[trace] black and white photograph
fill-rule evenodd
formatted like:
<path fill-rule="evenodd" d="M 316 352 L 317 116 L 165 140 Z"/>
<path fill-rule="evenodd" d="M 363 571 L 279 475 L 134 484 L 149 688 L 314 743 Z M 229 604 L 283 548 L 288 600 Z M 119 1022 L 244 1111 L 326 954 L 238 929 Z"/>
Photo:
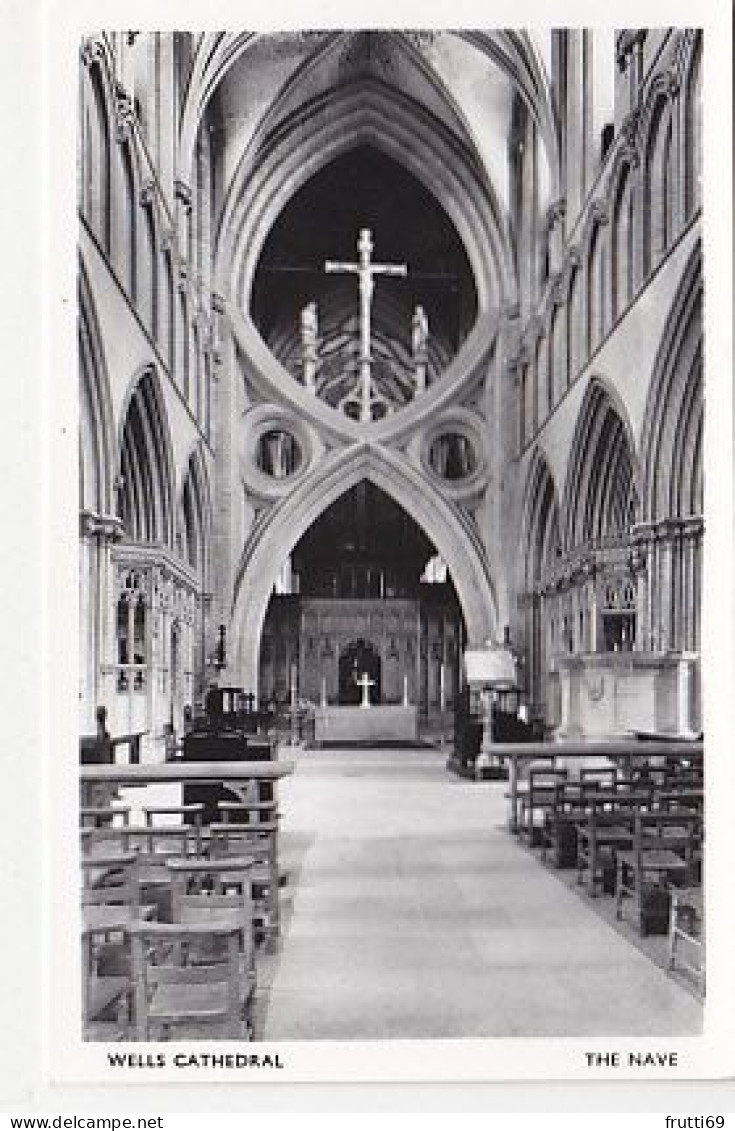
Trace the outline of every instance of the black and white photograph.
<path fill-rule="evenodd" d="M 53 777 L 69 907 L 54 909 L 53 938 L 64 936 L 49 1046 L 59 1077 L 109 1079 L 135 1064 L 137 1079 L 185 1080 L 193 1069 L 260 1078 L 452 1078 L 449 1044 L 473 1076 L 694 1075 L 702 1071 L 713 978 L 708 971 L 710 758 L 705 644 L 710 473 L 704 473 L 706 418 L 716 405 L 705 360 L 704 135 L 708 38 L 692 5 L 690 26 L 621 27 L 566 25 L 548 8 L 545 25 L 478 26 L 310 27 L 264 30 L 118 30 L 126 8 L 117 6 L 118 27 L 87 28 L 75 42 L 75 163 L 74 270 L 71 428 L 61 441 L 78 470 L 62 517 L 77 576 L 78 665 L 70 647 L 64 718 L 75 734 Z M 731 381 L 730 358 L 712 382 Z"/>

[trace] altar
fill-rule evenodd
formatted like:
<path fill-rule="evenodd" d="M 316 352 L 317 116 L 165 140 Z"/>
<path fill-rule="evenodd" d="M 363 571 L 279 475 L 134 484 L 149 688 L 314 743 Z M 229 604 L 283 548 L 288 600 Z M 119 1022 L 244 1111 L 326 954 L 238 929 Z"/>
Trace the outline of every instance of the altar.
<path fill-rule="evenodd" d="M 552 671 L 551 687 L 556 681 L 556 711 L 552 707 L 551 715 L 556 717 L 555 737 L 562 740 L 614 740 L 642 732 L 690 737 L 701 730 L 698 655 L 685 653 L 618 652 L 556 656 Z"/>
<path fill-rule="evenodd" d="M 418 723 L 416 705 L 403 705 L 379 704 L 367 707 L 347 705 L 328 705 L 315 708 L 315 743 L 336 742 L 359 742 L 363 743 L 391 741 L 400 742 L 415 742 L 418 737 Z"/>

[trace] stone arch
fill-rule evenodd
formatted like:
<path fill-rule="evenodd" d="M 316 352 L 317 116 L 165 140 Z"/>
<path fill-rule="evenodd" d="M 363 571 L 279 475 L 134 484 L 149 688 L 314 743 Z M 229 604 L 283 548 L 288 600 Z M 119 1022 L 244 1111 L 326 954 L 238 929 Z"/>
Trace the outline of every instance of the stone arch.
<path fill-rule="evenodd" d="M 563 548 L 568 552 L 577 547 L 620 535 L 628 531 L 635 520 L 639 494 L 638 487 L 639 478 L 635 446 L 632 432 L 625 407 L 617 393 L 598 377 L 594 377 L 587 388 L 577 421 L 568 464 L 562 511 Z"/>
<path fill-rule="evenodd" d="M 439 498 L 420 473 L 389 452 L 362 445 L 360 449 L 337 453 L 322 464 L 319 473 L 310 477 L 273 509 L 268 518 L 254 528 L 245 548 L 236 579 L 232 611 L 232 631 L 237 677 L 244 685 L 253 689 L 257 686 L 260 639 L 267 606 L 278 571 L 284 559 L 303 534 L 332 503 L 363 479 L 368 479 L 403 507 L 425 531 L 450 570 L 464 616 L 469 644 L 478 645 L 495 636 L 499 619 L 498 599 L 485 552 L 475 529 L 457 506 Z"/>
<path fill-rule="evenodd" d="M 641 433 L 642 499 L 642 519 L 653 522 L 670 517 L 682 518 L 702 513 L 702 438 L 703 416 L 702 373 L 702 292 L 701 247 L 699 241 L 692 252 L 666 323 L 654 367 Z"/>
<path fill-rule="evenodd" d="M 106 69 L 101 58 L 93 54 L 82 75 L 81 103 L 79 129 L 80 168 L 79 202 L 81 211 L 105 254 L 110 253 L 112 214 L 111 189 L 111 157 L 114 131 Z"/>
<path fill-rule="evenodd" d="M 211 573 L 211 552 L 212 508 L 209 478 L 201 441 L 197 441 L 190 454 L 186 464 L 178 500 L 178 523 L 177 536 L 179 553 L 197 573 L 203 589 L 206 589 Z"/>
<path fill-rule="evenodd" d="M 555 560 L 560 533 L 560 518 L 559 495 L 549 464 L 542 450 L 536 447 L 531 458 L 526 479 L 522 513 L 523 576 L 527 592 L 541 580 Z"/>
<path fill-rule="evenodd" d="M 675 124 L 670 97 L 666 91 L 658 87 L 653 95 L 646 121 L 643 150 L 643 260 L 644 278 L 655 268 L 673 241 L 675 220 L 676 176 L 675 160 L 676 152 Z"/>
<path fill-rule="evenodd" d="M 536 123 L 547 151 L 551 178 L 552 195 L 556 197 L 561 190 L 559 138 L 552 93 L 544 64 L 530 34 L 525 31 L 503 31 L 481 32 L 468 30 L 454 33 L 491 59 L 510 80 L 516 84 Z M 179 139 L 179 172 L 187 183 L 193 160 L 196 138 L 208 104 L 225 74 L 250 47 L 262 37 L 257 33 L 208 33 L 201 36 L 193 59 L 182 112 Z M 325 32 L 314 52 L 321 56 L 349 32 Z M 406 43 L 410 49 L 410 33 L 396 32 Z"/>
<path fill-rule="evenodd" d="M 529 700 L 539 712 L 545 711 L 548 651 L 549 647 L 541 591 L 556 563 L 560 548 L 560 512 L 558 491 L 547 460 L 540 447 L 535 447 L 529 466 L 524 497 L 521 541 L 523 578 L 519 589 L 526 594 L 526 627 L 527 667 Z"/>
<path fill-rule="evenodd" d="M 169 547 L 173 546 L 174 510 L 173 503 L 175 476 L 171 440 L 165 404 L 155 368 L 146 367 L 131 381 L 121 415 L 118 444 L 118 489 L 117 512 L 124 524 L 128 540 L 161 544 Z"/>
<path fill-rule="evenodd" d="M 695 213 L 701 204 L 702 144 L 702 31 L 693 32 L 687 39 L 683 85 L 683 119 L 682 123 L 684 143 L 684 184 L 683 189 L 684 203 L 683 214 L 686 220 Z"/>
<path fill-rule="evenodd" d="M 109 514 L 111 509 L 113 470 L 113 455 L 115 444 L 111 395 L 102 339 L 98 323 L 92 292 L 84 265 L 80 260 L 78 279 L 79 303 L 80 426 L 80 506 L 85 509 L 90 508 L 100 514 Z"/>
<path fill-rule="evenodd" d="M 610 318 L 612 325 L 618 320 L 633 300 L 636 286 L 636 225 L 638 212 L 635 173 L 631 160 L 626 157 L 619 161 L 610 183 L 609 202 L 609 213 L 611 222 L 609 271 Z"/>
<path fill-rule="evenodd" d="M 252 278 L 265 238 L 288 201 L 314 174 L 344 152 L 362 143 L 380 150 L 422 182 L 450 218 L 466 250 L 474 274 L 480 315 L 498 301 L 511 301 L 516 293 L 515 274 L 503 212 L 487 184 L 479 179 L 469 153 L 428 112 L 397 91 L 371 80 L 363 80 L 332 92 L 328 97 L 310 103 L 274 136 L 264 140 L 257 177 L 245 157 L 233 179 L 226 202 L 218 241 L 215 275 L 219 292 L 227 295 L 233 288 L 240 309 L 247 309 Z"/>

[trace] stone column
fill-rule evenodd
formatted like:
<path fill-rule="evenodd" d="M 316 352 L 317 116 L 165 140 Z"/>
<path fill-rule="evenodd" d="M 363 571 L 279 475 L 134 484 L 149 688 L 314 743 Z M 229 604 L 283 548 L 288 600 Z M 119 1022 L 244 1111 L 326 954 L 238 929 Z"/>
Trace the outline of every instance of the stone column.
<path fill-rule="evenodd" d="M 111 677 L 110 665 L 115 663 L 115 630 L 116 602 L 111 547 L 123 535 L 122 521 L 114 515 L 100 515 L 84 510 L 80 516 L 80 544 L 83 549 L 80 564 L 80 571 L 84 568 L 82 592 L 82 613 L 86 622 L 88 655 L 84 673 L 83 712 L 84 725 L 91 732 L 94 728 L 95 708 L 104 705 L 109 711 L 114 701 L 114 676 Z"/>
<path fill-rule="evenodd" d="M 213 528 L 212 533 L 213 592 L 212 623 L 225 625 L 228 643 L 227 656 L 229 670 L 235 660 L 236 652 L 241 643 L 234 639 L 231 630 L 230 612 L 235 572 L 240 545 L 234 535 L 233 512 L 239 488 L 237 474 L 235 445 L 236 409 L 234 401 L 234 385 L 237 374 L 237 360 L 223 296 L 214 294 L 213 299 L 213 360 L 214 410 L 212 424 L 212 438 L 217 457 L 215 472 Z M 247 691 L 257 692 L 257 688 L 246 688 Z M 232 680 L 237 681 L 237 675 L 232 673 Z"/>

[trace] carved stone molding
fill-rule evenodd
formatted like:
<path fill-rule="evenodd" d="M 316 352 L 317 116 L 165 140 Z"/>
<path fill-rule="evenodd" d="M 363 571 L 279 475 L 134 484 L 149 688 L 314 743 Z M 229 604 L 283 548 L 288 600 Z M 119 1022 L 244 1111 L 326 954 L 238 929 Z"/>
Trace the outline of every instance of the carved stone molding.
<path fill-rule="evenodd" d="M 640 161 L 640 152 L 639 139 L 640 135 L 641 109 L 637 107 L 626 115 L 621 124 L 620 135 L 624 152 L 631 165 L 637 167 Z"/>
<path fill-rule="evenodd" d="M 114 515 L 103 515 L 87 510 L 81 510 L 80 515 L 80 534 L 85 537 L 95 537 L 103 541 L 117 542 L 125 535 L 122 520 Z"/>
<path fill-rule="evenodd" d="M 123 143 L 130 139 L 134 130 L 135 112 L 133 101 L 123 86 L 118 81 L 115 85 L 115 99 L 116 133 L 118 142 Z"/>
<path fill-rule="evenodd" d="M 142 206 L 147 206 L 152 205 L 156 197 L 156 184 L 151 178 L 142 184 L 140 192 L 140 202 Z"/>
<path fill-rule="evenodd" d="M 527 322 L 522 335 L 522 344 L 527 350 L 534 348 L 540 336 L 543 334 L 544 328 L 543 320 L 537 315 L 532 315 Z"/>
<path fill-rule="evenodd" d="M 180 293 L 187 294 L 189 290 L 189 271 L 188 262 L 185 260 L 180 260 L 178 264 L 177 283 L 177 287 Z"/>
<path fill-rule="evenodd" d="M 175 229 L 169 226 L 166 226 L 161 229 L 160 242 L 161 250 L 165 252 L 172 252 L 176 247 L 176 236 Z"/>
<path fill-rule="evenodd" d="M 549 232 L 559 223 L 563 220 L 566 214 L 566 199 L 560 198 L 549 206 L 546 217 L 546 227 Z"/>
<path fill-rule="evenodd" d="M 618 34 L 616 44 L 616 59 L 618 67 L 622 73 L 625 71 L 629 57 L 637 46 L 642 45 L 646 38 L 647 34 L 646 29 L 625 29 Z"/>
<path fill-rule="evenodd" d="M 609 213 L 606 201 L 602 199 L 597 199 L 591 202 L 589 210 L 589 216 L 590 222 L 594 225 L 606 225 L 609 221 Z"/>
<path fill-rule="evenodd" d="M 85 37 L 82 43 L 81 50 L 81 57 L 83 65 L 88 68 L 97 62 L 101 62 L 105 55 L 105 47 L 101 38 L 96 36 Z"/>
<path fill-rule="evenodd" d="M 552 309 L 566 304 L 568 293 L 568 279 L 563 269 L 554 275 L 550 281 L 550 286 L 549 291 Z"/>
<path fill-rule="evenodd" d="M 177 178 L 174 182 L 174 195 L 176 200 L 181 202 L 187 213 L 190 213 L 192 208 L 192 195 L 191 188 L 182 180 Z"/>
<path fill-rule="evenodd" d="M 651 91 L 656 94 L 663 94 L 667 99 L 671 100 L 675 99 L 679 92 L 680 88 L 680 81 L 678 73 L 674 67 L 670 67 L 661 71 L 653 78 L 651 86 Z"/>

